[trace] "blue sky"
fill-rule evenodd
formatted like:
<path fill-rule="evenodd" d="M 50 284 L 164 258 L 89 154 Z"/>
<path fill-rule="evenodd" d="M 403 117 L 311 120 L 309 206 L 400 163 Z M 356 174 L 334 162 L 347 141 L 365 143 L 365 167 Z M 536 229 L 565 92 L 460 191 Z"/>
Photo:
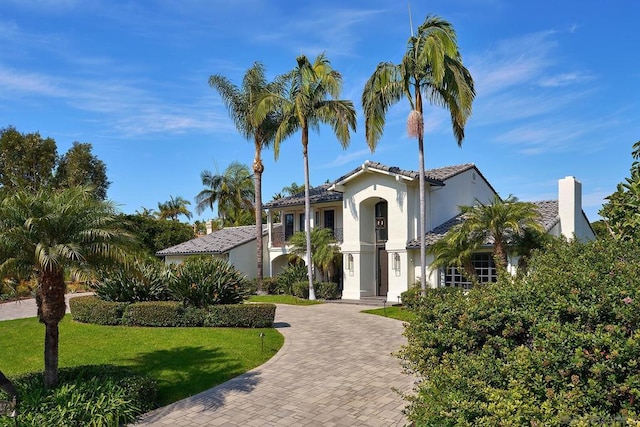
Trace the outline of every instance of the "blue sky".
<path fill-rule="evenodd" d="M 127 213 L 153 207 L 175 195 L 192 201 L 201 188 L 201 170 L 223 171 L 233 160 L 251 165 L 254 146 L 238 135 L 215 91 L 207 85 L 210 74 L 223 74 L 239 85 L 245 70 L 258 60 L 265 64 L 270 79 L 293 68 L 298 54 L 313 58 L 323 51 L 343 77 L 342 99 L 352 99 L 358 111 L 358 128 L 344 152 L 328 127 L 310 135 L 310 174 L 312 186 L 333 180 L 367 160 L 417 170 L 417 142 L 406 135 L 407 102 L 401 102 L 388 113 L 386 131 L 374 154 L 365 143 L 360 101 L 363 85 L 380 61 L 400 62 L 410 31 L 407 2 L 395 0 L 324 0 L 320 2 L 249 0 L 0 0 L 0 128 L 12 125 L 22 132 L 37 132 L 55 139 L 62 154 L 76 141 L 93 143 L 95 154 L 107 164 L 111 186 L 107 195 Z M 446 110 L 429 107 L 425 113 L 425 154 L 427 168 L 473 162 L 503 197 L 512 194 L 525 201 L 557 198 L 557 180 L 571 174 L 583 183 L 583 208 L 593 222 L 602 202 L 629 173 L 631 145 L 640 139 L 640 33 L 637 29 L 640 5 L 636 0 L 605 0 L 516 2 L 507 0 L 415 0 L 410 3 L 415 27 L 429 14 L 439 15 L 454 24 L 465 64 L 476 82 L 477 95 L 462 148 L 456 145 Z M 263 200 L 268 201 L 287 184 L 304 182 L 299 134 L 283 142 L 279 159 L 274 161 L 272 150 L 264 152 Z M 208 210 L 198 218 L 211 219 L 217 214 Z"/>

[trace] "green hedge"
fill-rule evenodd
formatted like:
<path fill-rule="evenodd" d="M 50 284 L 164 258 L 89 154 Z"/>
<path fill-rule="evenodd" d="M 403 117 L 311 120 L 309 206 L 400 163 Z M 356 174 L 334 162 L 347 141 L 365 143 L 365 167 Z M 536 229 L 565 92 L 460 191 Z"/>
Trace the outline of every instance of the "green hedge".
<path fill-rule="evenodd" d="M 309 286 L 308 281 L 300 281 L 292 284 L 292 292 L 293 296 L 304 299 L 308 299 L 309 297 Z"/>
<path fill-rule="evenodd" d="M 121 324 L 123 314 L 127 303 L 115 302 L 110 302 L 104 301 L 95 296 L 90 295 L 88 296 L 74 297 L 69 300 L 69 305 L 73 320 L 81 322 L 104 325 L 117 325 Z"/>
<path fill-rule="evenodd" d="M 249 304 L 225 305 L 218 305 L 210 306 L 207 310 L 204 321 L 204 326 L 213 327 L 239 327 L 262 328 L 272 327 L 274 321 L 276 308 L 275 304 L 263 304 L 259 303 L 255 304 Z"/>
<path fill-rule="evenodd" d="M 166 327 L 189 326 L 200 326 L 203 322 L 203 313 L 201 309 L 191 308 L 185 309 L 182 303 L 175 301 L 157 302 L 141 302 L 128 305 L 123 313 L 122 324 L 129 326 L 147 326 Z"/>
<path fill-rule="evenodd" d="M 321 282 L 314 285 L 316 297 L 319 299 L 330 300 L 339 299 L 341 295 L 339 288 L 337 283 L 329 282 Z"/>
<path fill-rule="evenodd" d="M 130 304 L 109 302 L 103 301 L 94 296 L 85 296 L 70 299 L 70 306 L 73 319 L 80 322 L 107 325 L 145 326 L 162 327 L 197 327 L 201 326 L 216 327 L 247 327 L 254 328 L 271 327 L 275 317 L 276 306 L 272 304 L 228 304 L 214 305 L 204 309 L 183 306 L 181 302 L 173 301 L 143 302 Z"/>

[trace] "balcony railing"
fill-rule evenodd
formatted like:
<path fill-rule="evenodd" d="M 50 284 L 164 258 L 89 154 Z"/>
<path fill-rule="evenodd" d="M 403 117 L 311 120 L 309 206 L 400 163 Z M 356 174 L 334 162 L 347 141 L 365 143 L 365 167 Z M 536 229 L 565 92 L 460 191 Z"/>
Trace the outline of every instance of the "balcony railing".
<path fill-rule="evenodd" d="M 271 243 L 272 247 L 281 247 L 287 245 L 291 236 L 290 234 L 288 235 L 283 231 L 272 231 L 271 236 Z M 334 239 L 339 243 L 343 242 L 343 228 L 335 228 L 332 230 Z"/>

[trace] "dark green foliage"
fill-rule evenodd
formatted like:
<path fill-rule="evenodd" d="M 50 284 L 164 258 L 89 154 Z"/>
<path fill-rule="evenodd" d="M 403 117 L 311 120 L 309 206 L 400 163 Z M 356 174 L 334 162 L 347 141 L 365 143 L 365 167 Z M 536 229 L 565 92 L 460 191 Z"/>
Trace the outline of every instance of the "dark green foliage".
<path fill-rule="evenodd" d="M 279 281 L 277 277 L 264 277 L 263 279 L 263 283 L 262 287 L 263 291 L 270 295 L 273 294 L 278 294 L 280 289 L 279 288 Z"/>
<path fill-rule="evenodd" d="M 107 269 L 102 271 L 98 282 L 92 286 L 97 296 L 104 301 L 123 302 L 164 301 L 172 299 L 168 285 L 170 276 L 168 268 L 163 263 L 156 260 L 155 262 L 136 261 L 125 267 Z"/>
<path fill-rule="evenodd" d="M 0 129 L 0 187 L 4 196 L 19 188 L 31 191 L 35 191 L 50 185 L 57 159 L 57 149 L 55 140 L 51 138 L 42 138 L 39 133 L 22 133 L 11 127 Z"/>
<path fill-rule="evenodd" d="M 145 326 L 168 327 L 182 326 L 182 320 L 185 313 L 185 309 L 181 302 L 174 301 L 157 301 L 153 302 L 146 302 L 134 303 L 127 306 L 123 314 L 122 320 L 122 324 L 129 326 Z"/>
<path fill-rule="evenodd" d="M 309 295 L 309 286 L 308 282 L 295 282 L 292 286 L 292 295 L 297 297 L 299 298 L 308 299 Z"/>
<path fill-rule="evenodd" d="M 156 252 L 161 250 L 187 241 L 195 237 L 192 226 L 178 221 L 170 221 L 163 219 L 158 219 L 148 215 L 137 214 L 135 215 L 122 215 L 123 222 L 128 231 L 135 235 L 139 240 L 143 250 L 148 254 L 154 256 Z"/>
<path fill-rule="evenodd" d="M 420 283 L 416 283 L 406 291 L 401 293 L 401 299 L 402 305 L 410 309 L 412 309 L 416 307 L 420 300 L 421 292 Z"/>
<path fill-rule="evenodd" d="M 249 283 L 246 277 L 225 260 L 217 257 L 191 257 L 184 263 L 176 267 L 174 271 L 174 278 L 170 285 L 174 298 L 182 302 L 185 306 L 202 307 L 218 304 L 236 304 L 242 302 L 247 295 L 247 290 Z"/>
<path fill-rule="evenodd" d="M 43 377 L 41 373 L 25 375 L 14 380 L 21 397 L 18 409 L 18 425 L 38 427 L 49 426 L 86 426 L 107 427 L 123 425 L 134 422 L 139 415 L 156 407 L 157 388 L 154 380 L 134 373 L 126 368 L 107 365 L 60 368 L 59 387 L 47 390 L 43 386 Z M 14 427 L 13 419 L 0 416 L 0 426 Z M 0 399 L 6 399 L 5 395 L 0 392 Z"/>
<path fill-rule="evenodd" d="M 128 303 L 104 301 L 95 296 L 90 295 L 72 298 L 68 301 L 72 317 L 76 321 L 104 325 L 117 325 L 121 324 L 124 311 Z"/>
<path fill-rule="evenodd" d="M 204 321 L 204 326 L 213 327 L 238 327 L 261 328 L 272 327 L 274 321 L 276 308 L 275 304 L 252 303 L 248 304 L 218 305 L 209 307 Z"/>
<path fill-rule="evenodd" d="M 630 169 L 630 177 L 626 178 L 624 182 L 618 184 L 615 192 L 605 198 L 607 201 L 599 212 L 604 221 L 603 227 L 600 227 L 601 235 L 604 228 L 607 235 L 612 236 L 617 239 L 638 241 L 640 238 L 640 217 L 639 213 L 640 207 L 640 141 L 637 141 L 632 147 L 632 157 L 634 160 Z"/>
<path fill-rule="evenodd" d="M 418 318 L 405 329 L 409 344 L 400 352 L 405 366 L 420 377 L 415 396 L 410 397 L 409 418 L 418 425 L 535 425 L 542 426 L 577 425 L 621 425 L 638 421 L 640 410 L 640 375 L 638 371 L 640 340 L 637 331 L 640 325 L 640 288 L 637 283 L 640 272 L 640 248 L 630 243 L 598 240 L 587 244 L 556 242 L 532 258 L 528 275 L 475 288 L 466 295 L 454 289 L 429 290 L 425 298 L 419 299 L 413 310 Z"/>
<path fill-rule="evenodd" d="M 296 263 L 285 267 L 281 273 L 277 275 L 279 286 L 279 293 L 294 295 L 293 290 L 293 285 L 295 282 L 308 281 L 308 273 L 307 266 L 303 263 Z"/>
<path fill-rule="evenodd" d="M 53 180 L 56 188 L 68 188 L 76 186 L 91 186 L 96 198 L 104 201 L 107 197 L 107 190 L 111 183 L 108 181 L 106 173 L 107 169 L 105 163 L 92 154 L 92 144 L 88 143 L 84 143 L 74 142 L 72 147 L 59 159 L 57 169 Z"/>
<path fill-rule="evenodd" d="M 316 296 L 319 299 L 332 300 L 340 298 L 341 294 L 337 283 L 329 282 L 321 282 L 314 285 Z"/>

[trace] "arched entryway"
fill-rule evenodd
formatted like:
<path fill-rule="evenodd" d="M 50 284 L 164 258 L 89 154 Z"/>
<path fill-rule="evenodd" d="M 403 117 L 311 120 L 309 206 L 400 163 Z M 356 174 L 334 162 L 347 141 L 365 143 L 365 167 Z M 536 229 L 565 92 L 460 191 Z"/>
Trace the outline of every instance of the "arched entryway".
<path fill-rule="evenodd" d="M 386 249 L 386 243 L 388 239 L 388 204 L 386 200 L 377 197 L 364 200 L 359 206 L 360 219 L 359 223 L 360 259 L 360 286 L 361 296 L 386 296 L 388 292 L 388 255 Z"/>

